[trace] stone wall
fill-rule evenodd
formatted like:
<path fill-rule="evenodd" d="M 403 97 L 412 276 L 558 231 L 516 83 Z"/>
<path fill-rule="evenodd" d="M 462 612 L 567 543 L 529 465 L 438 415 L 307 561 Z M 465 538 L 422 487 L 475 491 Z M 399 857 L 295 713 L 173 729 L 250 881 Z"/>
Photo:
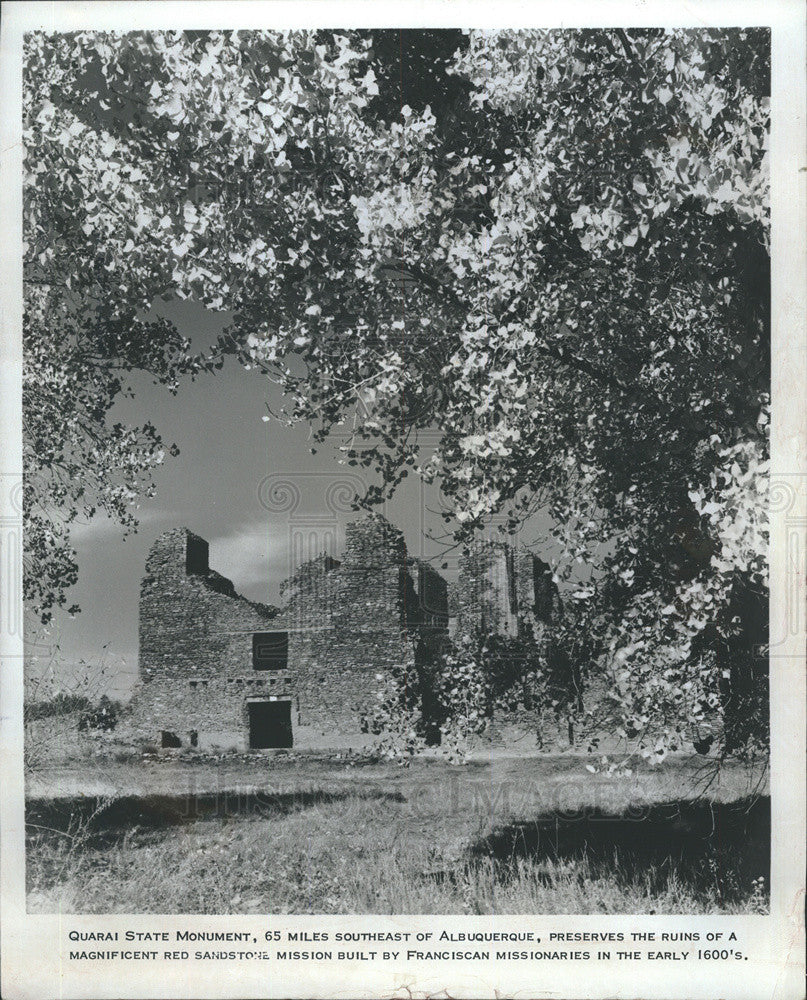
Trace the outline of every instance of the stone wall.
<path fill-rule="evenodd" d="M 289 630 L 289 656 L 299 707 L 300 738 L 315 746 L 329 738 L 353 747 L 367 744 L 369 737 L 360 730 L 361 716 L 369 710 L 382 684 L 377 675 L 417 670 L 417 660 L 436 631 L 444 633 L 447 620 L 445 585 L 433 572 L 408 557 L 402 534 L 380 515 L 370 515 L 347 526 L 345 552 L 341 564 L 323 556 L 301 568 L 285 589 L 290 599 L 282 617 Z M 423 600 L 416 584 L 425 587 Z"/>
<path fill-rule="evenodd" d="M 502 543 L 480 540 L 468 546 L 460 556 L 455 594 L 455 605 L 458 634 L 492 634 L 515 637 L 518 629 L 517 608 L 517 597 L 512 548 Z"/>
<path fill-rule="evenodd" d="M 446 582 L 429 564 L 408 555 L 402 534 L 380 515 L 368 515 L 347 526 L 345 550 L 341 562 L 324 554 L 303 565 L 281 586 L 282 610 L 251 602 L 236 593 L 233 583 L 209 568 L 207 543 L 183 527 L 164 533 L 154 544 L 148 556 L 140 597 L 140 681 L 126 723 L 138 735 L 158 744 L 163 732 L 175 735 L 183 746 L 248 748 L 251 705 L 279 701 L 287 704 L 295 749 L 361 749 L 374 739 L 362 731 L 361 719 L 372 707 L 386 675 L 426 676 L 449 631 L 449 596 Z M 450 600 L 457 630 L 545 640 L 561 608 L 549 567 L 524 549 L 484 540 L 464 552 Z M 283 633 L 278 649 L 288 642 L 288 658 L 284 666 L 272 652 L 273 633 Z M 502 718 L 500 728 L 519 727 L 520 718 Z M 258 637 L 258 656 L 253 659 L 253 641 Z M 268 657 L 259 651 L 269 645 Z"/>
<path fill-rule="evenodd" d="M 232 583 L 209 568 L 207 542 L 183 528 L 167 532 L 156 541 L 148 557 L 140 602 L 140 684 L 129 714 L 129 725 L 139 734 L 158 742 L 163 732 L 174 733 L 184 747 L 192 741 L 200 747 L 248 747 L 250 700 L 290 700 L 293 741 L 295 748 L 359 749 L 373 739 L 361 730 L 362 715 L 369 710 L 381 685 L 378 674 L 413 671 L 433 653 L 447 625 L 446 583 L 430 566 L 408 556 L 402 534 L 381 516 L 370 515 L 347 526 L 343 561 L 323 555 L 303 565 L 281 588 L 283 611 L 250 602 L 236 593 Z M 287 669 L 253 670 L 253 635 L 273 631 L 288 635 Z"/>
<path fill-rule="evenodd" d="M 562 613 L 560 598 L 549 566 L 524 546 L 511 546 L 504 542 L 483 539 L 470 544 L 459 558 L 458 577 L 451 596 L 454 635 L 490 635 L 521 640 L 548 657 L 553 634 Z M 558 725 L 548 716 L 539 720 L 531 709 L 515 709 L 508 710 L 498 709 L 485 741 L 492 748 L 535 749 L 556 744 Z"/>
<path fill-rule="evenodd" d="M 245 745 L 246 696 L 279 695 L 287 686 L 287 672 L 253 671 L 253 634 L 278 629 L 277 609 L 248 601 L 236 593 L 232 582 L 209 568 L 207 542 L 183 527 L 161 534 L 150 550 L 141 587 L 139 633 L 139 684 L 132 701 L 127 723 L 144 737 L 158 741 L 163 731 L 175 733 L 187 746 L 191 730 L 202 734 L 203 743 L 214 731 L 225 744 Z"/>
<path fill-rule="evenodd" d="M 407 561 L 407 568 L 416 592 L 414 605 L 409 604 L 406 610 L 407 620 L 410 625 L 415 625 L 446 629 L 448 625 L 448 586 L 446 580 L 428 563 L 422 560 L 410 557 Z"/>
<path fill-rule="evenodd" d="M 486 634 L 516 637 L 528 637 L 528 627 L 537 640 L 557 621 L 561 611 L 560 597 L 549 566 L 524 546 L 513 547 L 503 541 L 479 540 L 466 548 L 460 557 L 458 579 L 452 594 L 452 615 L 456 616 L 456 631 L 461 634 Z"/>

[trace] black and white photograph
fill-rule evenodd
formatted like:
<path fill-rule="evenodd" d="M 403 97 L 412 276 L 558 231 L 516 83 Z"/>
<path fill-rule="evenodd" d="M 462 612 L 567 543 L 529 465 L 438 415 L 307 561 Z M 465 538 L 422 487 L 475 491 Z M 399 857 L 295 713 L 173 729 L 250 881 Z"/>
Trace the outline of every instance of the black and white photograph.
<path fill-rule="evenodd" d="M 516 961 L 535 981 L 569 962 L 639 957 L 629 933 L 581 935 L 574 920 L 533 934 L 536 917 L 677 917 L 641 958 L 682 964 L 714 958 L 709 974 L 742 980 L 749 941 L 697 931 L 701 917 L 770 919 L 778 802 L 771 803 L 772 689 L 787 674 L 795 698 L 804 692 L 792 642 L 804 639 L 804 441 L 772 468 L 772 430 L 800 376 L 777 365 L 772 347 L 772 32 L 758 4 L 759 22 L 550 26 L 386 26 L 300 16 L 300 27 L 195 27 L 188 5 L 182 27 L 34 26 L 22 34 L 21 478 L 3 477 L 22 540 L 4 528 L 7 566 L 20 559 L 20 583 L 6 612 L 20 639 L 25 914 L 82 918 L 66 943 L 72 959 L 94 965 L 120 947 L 98 915 L 223 915 L 228 932 L 258 914 L 261 943 L 292 917 L 373 915 L 369 933 L 271 937 L 273 976 L 283 961 L 375 961 L 395 947 L 399 969 L 438 961 Z M 482 918 L 468 934 L 411 935 L 402 915 Z M 227 935 L 193 929 L 179 946 L 213 962 Z M 773 614 L 772 545 L 787 547 L 789 571 Z M 788 739 L 798 748 L 803 705 L 794 705 Z M 290 970 L 276 995 L 299 995 Z M 493 933 L 507 914 L 525 929 Z M 794 792 L 792 820 L 801 823 L 802 792 Z"/>

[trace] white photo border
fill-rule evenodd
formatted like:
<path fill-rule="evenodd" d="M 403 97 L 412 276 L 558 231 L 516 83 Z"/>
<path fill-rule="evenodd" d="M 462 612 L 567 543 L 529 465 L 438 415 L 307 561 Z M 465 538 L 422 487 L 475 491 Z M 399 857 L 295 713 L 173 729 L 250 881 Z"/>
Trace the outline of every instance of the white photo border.
<path fill-rule="evenodd" d="M 0 885 L 2 889 L 2 987 L 9 1000 L 52 997 L 222 998 L 249 997 L 613 997 L 670 1000 L 681 997 L 796 1000 L 804 995 L 805 747 L 805 555 L 807 543 L 807 177 L 805 117 L 805 7 L 802 0 L 566 0 L 562 2 L 467 2 L 463 0 L 410 0 L 406 4 L 382 5 L 375 0 L 270 0 L 266 2 L 4 2 L 0 30 L 0 83 L 2 91 L 0 212 L 2 216 L 0 371 L 0 708 L 2 721 Z M 28 915 L 25 904 L 21 570 L 21 335 L 22 315 L 21 132 L 22 36 L 27 30 L 127 30 L 168 28 L 290 28 L 316 25 L 339 27 L 713 27 L 770 26 L 772 33 L 772 373 L 771 697 L 772 892 L 770 915 L 681 917 L 644 916 L 301 916 L 247 917 L 122 915 L 106 916 Z M 302 930 L 411 929 L 439 926 L 455 930 L 522 929 L 527 920 L 532 928 L 565 930 L 696 929 L 738 933 L 750 958 L 738 970 L 721 964 L 678 967 L 673 963 L 551 963 L 535 971 L 536 965 L 446 963 L 436 968 L 334 963 L 276 966 L 210 963 L 70 963 L 65 929 L 182 928 L 205 930 L 292 925 Z"/>

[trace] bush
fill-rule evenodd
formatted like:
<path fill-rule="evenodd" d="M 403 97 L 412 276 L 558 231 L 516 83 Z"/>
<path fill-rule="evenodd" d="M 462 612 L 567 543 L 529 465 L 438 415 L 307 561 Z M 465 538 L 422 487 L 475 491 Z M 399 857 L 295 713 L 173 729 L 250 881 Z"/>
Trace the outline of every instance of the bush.
<path fill-rule="evenodd" d="M 389 672 L 376 677 L 382 683 L 377 695 L 377 703 L 363 719 L 363 730 L 383 737 L 378 749 L 385 755 L 405 762 L 427 746 L 439 744 L 448 759 L 460 760 L 466 756 L 471 740 L 486 731 L 496 711 L 530 711 L 538 730 L 540 715 L 549 709 L 559 716 L 576 708 L 580 697 L 578 680 L 568 658 L 561 656 L 554 643 L 538 643 L 531 634 L 521 637 L 463 635 L 445 643 L 432 662 L 423 665 L 415 672 Z"/>
<path fill-rule="evenodd" d="M 107 696 L 103 696 L 95 708 L 81 716 L 78 725 L 79 731 L 96 730 L 107 732 L 114 730 L 117 724 L 120 710 L 120 704 L 111 701 Z"/>
<path fill-rule="evenodd" d="M 25 717 L 28 722 L 52 717 L 68 715 L 79 711 L 86 712 L 92 708 L 91 702 L 83 695 L 59 693 L 47 701 L 33 702 L 27 705 L 25 709 Z"/>

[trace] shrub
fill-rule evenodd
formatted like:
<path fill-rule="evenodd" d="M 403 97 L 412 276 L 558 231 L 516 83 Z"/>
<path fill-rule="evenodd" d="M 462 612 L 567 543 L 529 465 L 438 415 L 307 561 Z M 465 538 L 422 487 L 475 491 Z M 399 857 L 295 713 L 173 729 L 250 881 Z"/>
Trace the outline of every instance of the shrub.
<path fill-rule="evenodd" d="M 27 705 L 25 709 L 25 715 L 26 721 L 32 721 L 59 716 L 68 715 L 79 711 L 86 712 L 92 708 L 92 704 L 86 696 L 75 694 L 67 694 L 60 692 L 47 701 L 33 702 Z"/>
<path fill-rule="evenodd" d="M 107 696 L 102 696 L 97 706 L 80 717 L 78 727 L 80 731 L 97 730 L 108 732 L 114 730 L 117 724 L 120 708 L 119 704 L 110 700 Z"/>

